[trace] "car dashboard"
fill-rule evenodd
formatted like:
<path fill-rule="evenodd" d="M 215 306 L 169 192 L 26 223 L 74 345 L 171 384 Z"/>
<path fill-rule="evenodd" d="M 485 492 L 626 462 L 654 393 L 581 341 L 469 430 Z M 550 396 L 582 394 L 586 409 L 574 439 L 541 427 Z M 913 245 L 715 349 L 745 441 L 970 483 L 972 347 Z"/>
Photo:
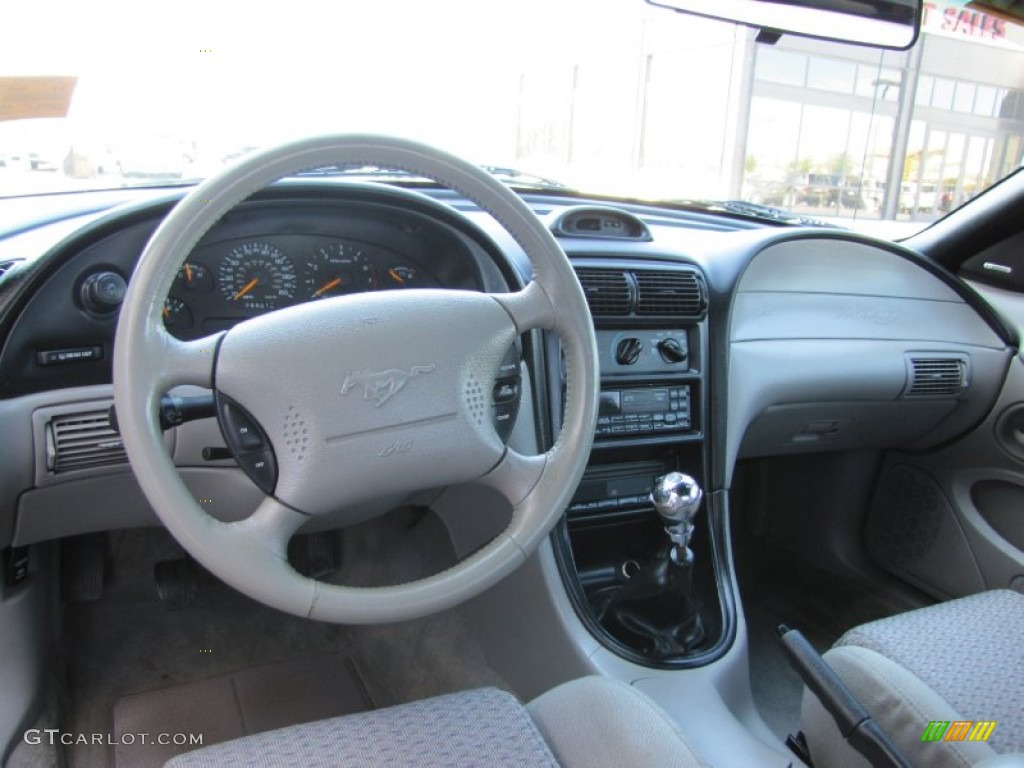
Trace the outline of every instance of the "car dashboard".
<path fill-rule="evenodd" d="M 598 344 L 601 398 L 589 467 L 552 540 L 566 590 L 580 619 L 607 648 L 638 663 L 698 667 L 729 648 L 737 631 L 723 501 L 739 458 L 864 448 L 928 448 L 961 434 L 983 419 L 1000 392 L 1016 341 L 993 311 L 957 279 L 906 248 L 836 229 L 803 228 L 631 202 L 533 191 L 523 197 L 549 227 L 572 262 L 589 303 Z M 159 524 L 131 476 L 119 437 L 110 423 L 111 369 L 118 301 L 147 242 L 182 193 L 125 192 L 120 205 L 93 210 L 71 195 L 64 213 L 0 241 L 9 269 L 0 280 L 0 422 L 9 438 L 0 449 L 0 546 L 22 546 L 91 531 Z M 529 283 L 531 266 L 520 246 L 487 214 L 453 191 L 336 180 L 281 182 L 240 204 L 205 234 L 168 279 L 162 314 L 169 332 L 181 339 L 199 339 L 277 309 L 372 291 L 436 288 L 501 293 Z M 602 627 L 593 606 L 623 563 L 636 562 L 661 534 L 646 500 L 656 475 L 684 470 L 708 489 L 710 525 L 700 533 L 699 579 L 706 585 L 707 641 L 685 659 L 655 661 L 637 638 Z M 503 407 L 497 390 L 487 398 L 500 437 L 522 453 L 535 453 L 552 445 L 560 432 L 565 376 L 557 337 L 536 330 L 522 337 L 506 381 L 514 382 L 516 408 Z M 209 513 L 225 521 L 246 517 L 260 497 L 230 457 L 216 419 L 208 418 L 167 430 L 166 444 L 184 480 Z M 454 542 L 459 556 L 471 553 L 496 531 L 481 525 L 477 536 Z M 383 495 L 365 517 L 410 500 Z M 55 240 L 42 248 L 48 228 Z"/>

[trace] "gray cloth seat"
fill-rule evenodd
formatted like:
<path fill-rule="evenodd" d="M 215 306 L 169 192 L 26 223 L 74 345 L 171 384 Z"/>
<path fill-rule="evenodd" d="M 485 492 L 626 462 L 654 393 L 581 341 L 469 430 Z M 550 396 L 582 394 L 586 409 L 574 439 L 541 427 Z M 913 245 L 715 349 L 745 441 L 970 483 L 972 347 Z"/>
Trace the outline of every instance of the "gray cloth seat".
<path fill-rule="evenodd" d="M 469 768 L 478 766 L 520 768 L 625 768 L 657 765 L 661 768 L 696 768 L 703 765 L 669 716 L 629 685 L 598 677 L 588 677 L 561 685 L 523 707 L 511 694 L 491 687 L 451 694 L 408 704 L 261 733 L 182 754 L 166 763 L 166 768 L 278 768 L 284 765 L 323 768 L 398 766 Z"/>
<path fill-rule="evenodd" d="M 913 765 L 944 766 L 970 766 L 993 760 L 1005 765 L 1015 755 L 1024 766 L 1024 703 L 1024 595 L 1008 590 L 994 590 L 865 624 L 848 631 L 825 655 L 826 659 Z M 831 718 L 813 695 L 805 691 L 802 706 L 802 725 L 815 765 L 839 768 L 869 765 L 846 744 Z M 921 741 L 930 721 L 966 722 L 993 721 L 997 723 L 987 741 Z"/>

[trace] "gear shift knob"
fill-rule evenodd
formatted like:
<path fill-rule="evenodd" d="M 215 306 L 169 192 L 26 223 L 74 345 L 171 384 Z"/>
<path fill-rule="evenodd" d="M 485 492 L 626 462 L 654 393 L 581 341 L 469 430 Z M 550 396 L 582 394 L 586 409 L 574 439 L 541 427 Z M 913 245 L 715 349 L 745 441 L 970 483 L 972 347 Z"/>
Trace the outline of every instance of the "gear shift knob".
<path fill-rule="evenodd" d="M 672 472 L 657 479 L 650 495 L 650 500 L 665 524 L 666 531 L 672 543 L 671 557 L 674 562 L 681 565 L 687 565 L 692 562 L 693 556 L 688 546 L 694 530 L 693 521 L 700 508 L 703 496 L 703 492 L 696 480 L 690 476 L 679 472 Z"/>
<path fill-rule="evenodd" d="M 650 496 L 652 503 L 659 514 L 665 521 L 667 526 L 683 522 L 691 524 L 699 509 L 703 496 L 703 492 L 696 480 L 690 476 L 679 472 L 673 472 L 658 478 Z"/>

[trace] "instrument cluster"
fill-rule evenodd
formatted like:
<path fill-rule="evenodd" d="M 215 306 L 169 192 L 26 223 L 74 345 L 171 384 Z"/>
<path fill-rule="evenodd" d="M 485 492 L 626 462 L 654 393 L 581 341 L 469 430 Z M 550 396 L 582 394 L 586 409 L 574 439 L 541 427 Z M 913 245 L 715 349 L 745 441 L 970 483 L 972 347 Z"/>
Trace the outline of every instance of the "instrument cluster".
<path fill-rule="evenodd" d="M 183 339 L 196 338 L 229 328 L 246 319 L 291 305 L 369 291 L 441 287 L 437 277 L 407 256 L 376 245 L 339 237 L 294 235 L 282 235 L 221 241 L 196 248 L 179 270 L 163 309 L 164 322 L 173 335 Z"/>

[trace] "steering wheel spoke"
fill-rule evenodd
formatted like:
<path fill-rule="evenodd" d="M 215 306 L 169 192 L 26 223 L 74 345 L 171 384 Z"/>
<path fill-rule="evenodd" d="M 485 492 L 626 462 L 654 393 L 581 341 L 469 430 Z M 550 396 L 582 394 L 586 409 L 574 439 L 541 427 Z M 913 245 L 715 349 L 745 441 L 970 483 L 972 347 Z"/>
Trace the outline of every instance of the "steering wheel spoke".
<path fill-rule="evenodd" d="M 500 492 L 513 507 L 519 505 L 535 487 L 543 472 L 547 463 L 547 455 L 523 455 L 509 448 L 498 464 L 480 479 L 481 483 Z"/>
<path fill-rule="evenodd" d="M 212 389 L 217 347 L 224 334 L 222 332 L 191 341 L 182 341 L 165 332 L 161 331 L 163 346 L 159 372 L 159 385 L 165 392 L 176 385 L 190 384 Z"/>
<path fill-rule="evenodd" d="M 294 510 L 272 497 L 266 496 L 250 516 L 242 520 L 226 525 L 231 534 L 241 533 L 253 540 L 281 559 L 286 559 L 288 543 L 297 530 L 311 518 Z"/>
<path fill-rule="evenodd" d="M 526 288 L 518 292 L 510 294 L 498 294 L 494 295 L 495 300 L 504 307 L 512 319 L 519 334 L 535 328 L 550 329 L 554 327 L 556 320 L 556 314 L 551 299 L 538 281 L 532 281 Z"/>

